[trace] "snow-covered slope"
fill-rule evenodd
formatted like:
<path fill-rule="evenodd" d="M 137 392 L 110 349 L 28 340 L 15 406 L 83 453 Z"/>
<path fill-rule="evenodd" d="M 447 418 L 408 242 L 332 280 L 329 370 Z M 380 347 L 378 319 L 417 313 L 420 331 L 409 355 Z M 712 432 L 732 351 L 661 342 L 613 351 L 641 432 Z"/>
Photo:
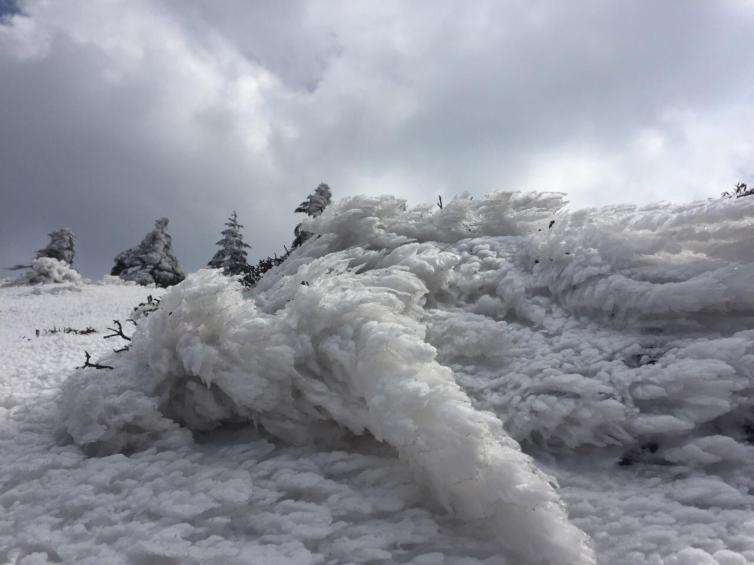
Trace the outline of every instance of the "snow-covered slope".
<path fill-rule="evenodd" d="M 131 351 L 104 358 L 115 370 L 78 370 L 65 382 L 61 398 L 53 398 L 66 364 L 55 371 L 18 369 L 16 321 L 0 334 L 15 372 L 9 389 L 29 389 L 3 416 L 7 429 L 30 428 L 29 434 L 3 434 L 9 449 L 23 457 L 18 468 L 2 464 L 3 487 L 0 502 L 23 537 L 0 521 L 0 548 L 8 544 L 7 559 L 35 550 L 76 562 L 313 563 L 369 562 L 567 564 L 598 563 L 734 564 L 754 562 L 754 463 L 752 397 L 754 378 L 754 199 L 565 212 L 560 194 L 498 194 L 477 200 L 458 198 L 439 211 L 426 207 L 408 210 L 401 200 L 356 198 L 337 203 L 302 227 L 315 235 L 249 292 L 215 271 L 199 271 L 164 295 L 159 310 L 140 322 Z M 86 286 L 81 293 L 54 297 L 60 307 L 107 287 Z M 8 295 L 9 304 L 53 297 Z M 59 426 L 49 412 L 53 404 L 60 409 Z"/>

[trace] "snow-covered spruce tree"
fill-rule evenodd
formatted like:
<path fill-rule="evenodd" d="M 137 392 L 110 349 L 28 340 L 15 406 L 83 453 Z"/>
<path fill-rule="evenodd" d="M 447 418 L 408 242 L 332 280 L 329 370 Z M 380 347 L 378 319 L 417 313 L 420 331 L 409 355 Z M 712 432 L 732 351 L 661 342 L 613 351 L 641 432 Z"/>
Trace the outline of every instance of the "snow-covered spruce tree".
<path fill-rule="evenodd" d="M 37 259 L 44 257 L 52 258 L 67 264 L 72 267 L 75 254 L 75 234 L 68 228 L 60 228 L 62 229 L 49 233 L 50 241 L 46 247 L 37 251 L 36 254 Z"/>
<path fill-rule="evenodd" d="M 247 261 L 247 254 L 246 249 L 252 247 L 244 242 L 241 230 L 244 227 L 238 221 L 236 211 L 233 211 L 225 225 L 228 228 L 221 232 L 223 237 L 217 244 L 220 248 L 209 262 L 208 266 L 214 268 L 223 269 L 224 274 L 229 275 L 238 275 L 247 273 L 250 267 Z"/>
<path fill-rule="evenodd" d="M 314 217 L 321 215 L 324 210 L 331 202 L 331 189 L 327 184 L 321 183 L 316 189 L 314 193 L 310 194 L 295 210 L 296 213 L 305 213 L 309 216 Z M 312 234 L 303 230 L 301 222 L 294 228 L 294 240 L 291 247 L 295 249 L 304 243 Z"/>
<path fill-rule="evenodd" d="M 161 287 L 167 287 L 181 282 L 185 277 L 172 250 L 172 238 L 167 231 L 168 219 L 163 217 L 155 221 L 155 229 L 148 234 L 138 246 L 119 253 L 115 258 L 115 264 L 110 274 L 128 281 L 134 281 L 142 285 L 155 284 Z"/>

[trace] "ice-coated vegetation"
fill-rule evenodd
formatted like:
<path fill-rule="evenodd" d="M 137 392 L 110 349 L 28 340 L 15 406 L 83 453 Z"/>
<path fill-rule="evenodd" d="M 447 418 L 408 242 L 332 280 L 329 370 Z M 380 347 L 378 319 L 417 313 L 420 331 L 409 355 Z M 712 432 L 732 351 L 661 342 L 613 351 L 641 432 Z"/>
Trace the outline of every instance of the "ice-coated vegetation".
<path fill-rule="evenodd" d="M 408 209 L 403 201 L 390 197 L 345 199 L 305 222 L 302 228 L 315 235 L 248 291 L 216 271 L 199 271 L 164 295 L 159 308 L 137 328 L 130 352 L 109 360 L 116 370 L 79 372 L 66 383 L 62 404 L 63 429 L 89 454 L 131 453 L 149 449 L 185 449 L 191 434 L 251 422 L 290 445 L 326 445 L 365 433 L 393 447 L 423 487 L 452 515 L 491 525 L 502 552 L 516 563 L 577 564 L 595 562 L 590 532 L 601 552 L 626 563 L 697 562 L 742 563 L 754 559 L 754 539 L 738 537 L 735 547 L 692 546 L 695 536 L 676 531 L 674 543 L 644 543 L 644 552 L 620 541 L 607 543 L 594 521 L 583 515 L 585 500 L 576 501 L 570 522 L 555 480 L 519 448 L 523 443 L 551 472 L 555 461 L 576 461 L 587 452 L 595 470 L 651 466 L 659 474 L 672 470 L 671 500 L 703 506 L 751 507 L 751 394 L 754 384 L 754 250 L 751 244 L 754 202 L 726 200 L 639 208 L 628 206 L 568 212 L 561 195 L 498 193 L 477 200 L 461 196 L 437 211 L 430 206 Z M 565 467 L 556 473 L 574 480 Z"/>
<path fill-rule="evenodd" d="M 36 258 L 52 258 L 64 263 L 70 267 L 73 265 L 75 254 L 75 241 L 76 237 L 72 230 L 68 228 L 60 228 L 62 229 L 49 233 L 50 241 L 46 247 L 37 251 Z"/>
<path fill-rule="evenodd" d="M 269 563 L 273 564 L 374 563 L 521 565 L 589 563 L 638 565 L 741 564 L 754 562 L 754 429 L 751 404 L 754 361 L 752 203 L 746 198 L 685 204 L 567 211 L 559 194 L 496 194 L 482 199 L 459 198 L 439 208 L 407 208 L 401 200 L 356 198 L 335 203 L 302 227 L 313 236 L 248 290 L 216 271 L 199 271 L 168 291 L 129 284 L 75 284 L 79 292 L 57 292 L 68 284 L 0 287 L 0 559 L 1 563 Z M 113 370 L 80 369 L 84 351 Z M 118 317 L 132 342 L 107 335 Z M 92 333 L 46 331 L 93 327 Z M 130 343 L 130 351 L 110 353 Z"/>
<path fill-rule="evenodd" d="M 83 281 L 82 276 L 66 262 L 50 257 L 40 257 L 33 260 L 30 266 L 26 267 L 26 270 L 11 283 L 17 285 L 33 285 L 51 283 L 72 283 L 77 284 Z"/>
<path fill-rule="evenodd" d="M 155 229 L 148 233 L 138 246 L 119 253 L 115 258 L 115 263 L 110 274 L 121 278 L 126 281 L 132 281 L 142 285 L 156 285 L 160 287 L 167 287 L 178 283 L 185 278 L 185 274 L 180 267 L 172 249 L 172 238 L 167 229 L 169 219 L 164 217 L 155 220 Z"/>
<path fill-rule="evenodd" d="M 330 205 L 332 198 L 332 193 L 330 187 L 324 183 L 320 183 L 313 193 L 309 194 L 305 200 L 295 209 L 295 213 L 304 213 L 311 217 L 318 217 Z M 312 234 L 303 229 L 303 223 L 298 223 L 294 230 L 294 240 L 291 247 L 295 249 L 304 243 Z"/>
<path fill-rule="evenodd" d="M 29 265 L 16 265 L 10 270 L 24 270 L 21 274 L 7 284 L 16 285 L 35 285 L 51 283 L 71 283 L 75 285 L 83 281 L 82 277 L 73 267 L 73 262 L 75 255 L 75 235 L 68 227 L 49 233 L 50 241 L 46 246 L 36 252 L 34 260 Z"/>
<path fill-rule="evenodd" d="M 225 225 L 227 227 L 222 232 L 222 238 L 216 244 L 220 247 L 209 262 L 207 266 L 217 269 L 222 269 L 224 274 L 229 275 L 242 275 L 248 272 L 250 267 L 247 261 L 247 250 L 251 246 L 244 242 L 242 232 L 243 225 L 238 222 L 237 214 L 234 210 Z"/>

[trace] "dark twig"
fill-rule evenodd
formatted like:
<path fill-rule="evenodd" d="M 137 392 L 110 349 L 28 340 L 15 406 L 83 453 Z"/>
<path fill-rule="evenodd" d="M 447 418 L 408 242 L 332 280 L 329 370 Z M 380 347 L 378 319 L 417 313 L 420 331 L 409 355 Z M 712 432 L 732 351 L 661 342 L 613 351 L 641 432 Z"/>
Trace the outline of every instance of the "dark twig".
<path fill-rule="evenodd" d="M 151 295 L 148 295 L 146 302 L 141 302 L 133 309 L 134 313 L 142 315 L 146 317 L 153 312 L 158 309 L 160 302 L 160 298 L 155 298 Z M 128 321 L 132 321 L 136 326 L 136 322 L 131 317 Z"/>
<path fill-rule="evenodd" d="M 113 370 L 113 367 L 108 365 L 104 365 L 97 363 L 91 363 L 91 357 L 89 353 L 85 350 L 85 355 L 86 357 L 84 365 L 78 368 L 84 369 L 83 368 L 106 369 Z"/>
<path fill-rule="evenodd" d="M 128 341 L 131 341 L 131 337 L 128 336 L 123 333 L 123 329 L 120 320 L 112 320 L 117 327 L 117 329 L 113 328 L 106 328 L 114 333 L 104 336 L 104 339 L 115 337 L 120 337 Z"/>
<path fill-rule="evenodd" d="M 54 327 L 50 329 L 46 329 L 42 330 L 36 329 L 35 331 L 36 337 L 40 337 L 42 335 L 51 335 L 60 333 L 78 335 L 87 335 L 92 334 L 97 332 L 93 327 L 89 326 L 84 329 L 79 329 L 68 327 L 62 328 Z"/>
<path fill-rule="evenodd" d="M 438 195 L 438 202 L 435 204 L 442 210 L 443 208 L 443 203 L 441 195 Z"/>

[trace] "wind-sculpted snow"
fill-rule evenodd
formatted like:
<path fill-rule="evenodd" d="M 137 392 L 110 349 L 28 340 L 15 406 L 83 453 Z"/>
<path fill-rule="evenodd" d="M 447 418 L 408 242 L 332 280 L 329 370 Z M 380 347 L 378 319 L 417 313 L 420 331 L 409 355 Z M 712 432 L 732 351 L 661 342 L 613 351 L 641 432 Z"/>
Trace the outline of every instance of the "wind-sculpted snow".
<path fill-rule="evenodd" d="M 158 310 L 141 323 L 129 352 L 107 360 L 116 368 L 108 372 L 84 371 L 68 379 L 62 405 L 64 429 L 88 454 L 129 453 L 151 448 L 178 449 L 191 443 L 190 433 L 251 422 L 292 445 L 326 445 L 367 434 L 393 447 L 428 492 L 453 515 L 491 525 L 504 552 L 517 563 L 576 564 L 593 563 L 592 542 L 576 526 L 583 526 L 596 541 L 600 562 L 670 563 L 754 561 L 754 539 L 739 535 L 730 547 L 678 545 L 693 542 L 692 534 L 663 545 L 646 541 L 646 553 L 628 544 L 608 543 L 600 521 L 590 521 L 579 508 L 570 523 L 555 481 L 520 450 L 519 441 L 552 468 L 552 456 L 572 462 L 582 454 L 614 466 L 656 465 L 678 483 L 669 496 L 680 504 L 751 508 L 752 392 L 754 381 L 754 254 L 751 244 L 754 203 L 741 200 L 639 208 L 627 207 L 567 212 L 560 194 L 496 194 L 482 199 L 458 198 L 439 210 L 426 207 L 408 210 L 401 200 L 354 198 L 335 203 L 301 227 L 314 236 L 249 291 L 215 271 L 199 271 L 165 294 Z M 568 501 L 580 487 L 564 489 Z"/>
<path fill-rule="evenodd" d="M 81 390 L 72 382 L 68 392 L 75 395 L 67 428 L 81 445 L 98 453 L 180 444 L 182 431 L 161 413 L 196 430 L 210 429 L 224 422 L 253 421 L 277 436 L 299 445 L 337 436 L 336 423 L 356 434 L 368 433 L 392 445 L 447 509 L 469 519 L 487 518 L 499 524 L 499 534 L 511 550 L 546 563 L 590 563 L 585 536 L 567 522 L 563 507 L 549 481 L 503 430 L 500 420 L 490 413 L 475 410 L 449 370 L 435 361 L 435 350 L 424 342 L 421 301 L 427 290 L 418 278 L 398 269 L 376 269 L 360 275 L 346 270 L 342 268 L 300 287 L 290 305 L 273 315 L 258 311 L 251 300 L 242 297 L 240 288 L 215 271 L 201 271 L 163 299 L 158 312 L 150 316 L 132 348 L 139 364 L 98 376 L 98 382 L 85 381 Z"/>

